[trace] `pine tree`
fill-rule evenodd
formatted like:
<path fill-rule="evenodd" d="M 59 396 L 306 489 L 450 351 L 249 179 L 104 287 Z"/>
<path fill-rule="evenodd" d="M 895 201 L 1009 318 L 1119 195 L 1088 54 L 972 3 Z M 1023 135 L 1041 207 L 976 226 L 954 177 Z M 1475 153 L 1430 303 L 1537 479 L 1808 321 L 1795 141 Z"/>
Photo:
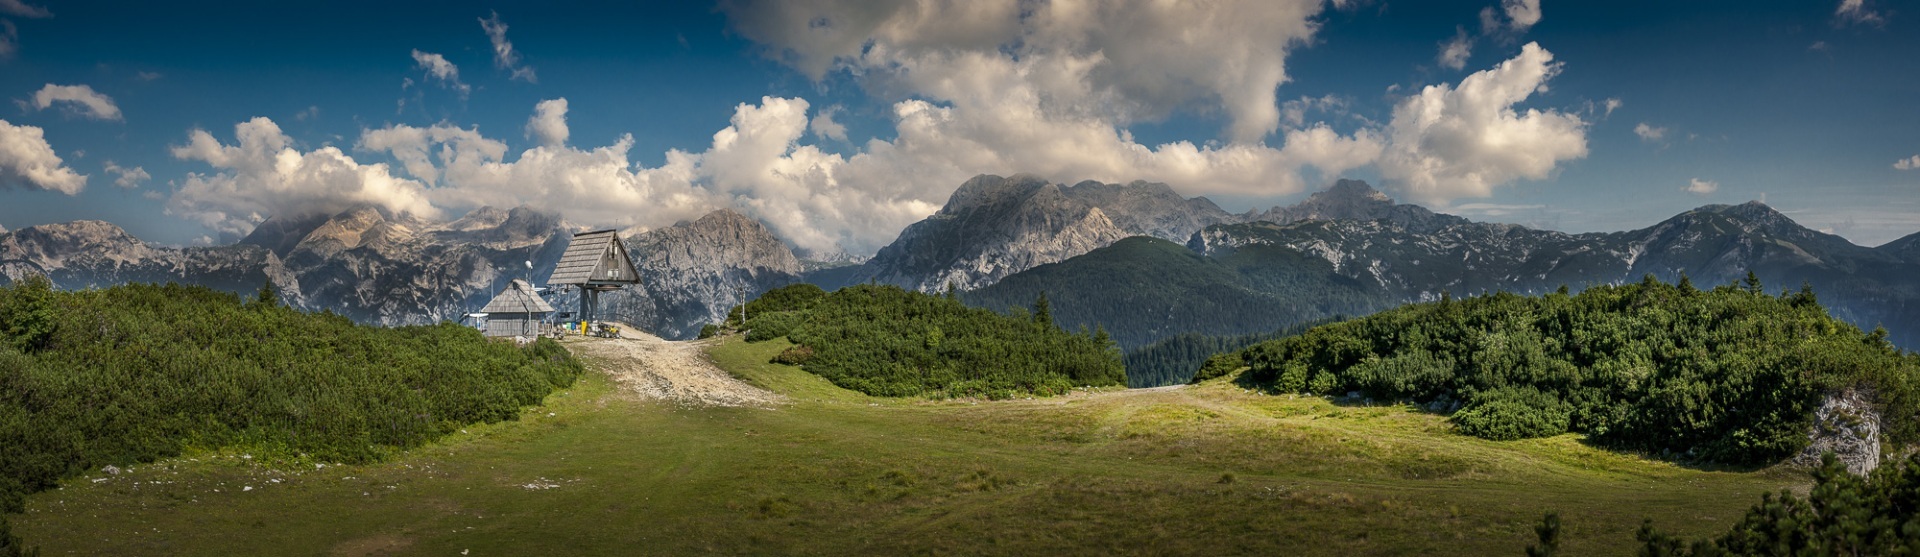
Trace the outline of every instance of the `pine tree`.
<path fill-rule="evenodd" d="M 269 308 L 278 306 L 279 297 L 276 289 L 271 281 L 266 281 L 256 294 L 254 302 L 258 307 Z"/>
<path fill-rule="evenodd" d="M 1034 304 L 1034 322 L 1046 327 L 1053 327 L 1053 321 L 1050 309 L 1050 304 L 1044 291 L 1039 294 Z"/>

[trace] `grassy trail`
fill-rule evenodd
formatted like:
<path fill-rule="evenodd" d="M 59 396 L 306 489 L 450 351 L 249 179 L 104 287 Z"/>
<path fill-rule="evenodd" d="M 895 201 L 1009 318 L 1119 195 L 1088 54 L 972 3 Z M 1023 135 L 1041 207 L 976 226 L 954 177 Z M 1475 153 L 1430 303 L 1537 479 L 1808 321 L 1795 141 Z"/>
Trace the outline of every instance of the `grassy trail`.
<path fill-rule="evenodd" d="M 784 344 L 728 341 L 708 349 L 721 369 L 789 398 L 774 408 L 718 408 L 640 399 L 597 372 L 512 423 L 478 427 L 384 464 L 348 467 L 258 463 L 237 454 L 202 454 L 81 480 L 33 497 L 16 529 L 50 554 L 469 555 L 591 554 L 1518 554 L 1531 539 L 1533 522 L 1550 509 L 1563 512 L 1567 550 L 1579 554 L 1627 554 L 1642 517 L 1652 517 L 1671 533 L 1699 534 L 1722 530 L 1761 493 L 1804 482 L 1797 473 L 1700 471 L 1589 448 L 1572 436 L 1501 444 L 1453 434 L 1442 417 L 1396 408 L 1343 408 L 1318 399 L 1259 396 L 1223 384 L 1171 390 L 1093 392 L 1045 399 L 974 403 L 871 399 L 795 369 L 766 363 Z"/>

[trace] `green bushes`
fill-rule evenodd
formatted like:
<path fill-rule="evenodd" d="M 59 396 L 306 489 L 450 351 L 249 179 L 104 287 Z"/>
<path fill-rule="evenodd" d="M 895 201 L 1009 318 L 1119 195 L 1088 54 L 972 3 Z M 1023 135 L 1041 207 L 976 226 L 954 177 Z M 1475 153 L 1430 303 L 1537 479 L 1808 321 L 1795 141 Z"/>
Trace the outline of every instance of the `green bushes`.
<path fill-rule="evenodd" d="M 788 336 L 806 318 L 806 313 L 802 311 L 779 311 L 768 313 L 752 314 L 752 327 L 747 333 L 744 339 L 750 342 L 756 342 Z"/>
<path fill-rule="evenodd" d="M 1506 294 L 1412 305 L 1364 318 L 1312 329 L 1301 335 L 1261 343 L 1227 356 L 1248 368 L 1241 380 L 1278 391 L 1336 394 L 1358 391 L 1376 399 L 1420 402 L 1433 409 L 1455 410 L 1454 421 L 1462 433 L 1495 439 L 1516 439 L 1579 431 L 1605 446 L 1728 464 L 1771 464 L 1804 448 L 1812 413 L 1826 392 L 1864 384 L 1884 410 L 1888 439 L 1903 445 L 1920 439 L 1920 356 L 1898 353 L 1881 334 L 1866 334 L 1829 316 L 1808 290 L 1768 297 L 1752 285 L 1703 291 L 1649 280 L 1635 285 L 1594 287 L 1574 297 L 1562 293 L 1533 298 Z M 1210 362 L 1196 381 L 1240 366 Z"/>
<path fill-rule="evenodd" d="M 0 289 L 0 336 L 16 350 L 23 352 L 38 350 L 50 339 L 57 325 L 53 302 L 52 284 L 46 277 L 33 275 L 8 288 Z"/>
<path fill-rule="evenodd" d="M 1118 352 L 1102 332 L 1070 334 L 1040 320 L 1022 315 L 1007 315 L 965 306 L 955 299 L 911 292 L 890 286 L 855 285 L 829 294 L 805 284 L 776 289 L 748 305 L 747 341 L 787 337 L 800 346 L 778 355 L 776 362 L 798 365 L 845 388 L 879 396 L 907 396 L 1008 398 L 1016 394 L 1055 395 L 1079 386 L 1120 384 L 1125 378 Z"/>
<path fill-rule="evenodd" d="M 1920 454 L 1883 465 L 1865 478 L 1853 475 L 1829 453 L 1813 474 L 1816 483 L 1804 500 L 1785 489 L 1776 496 L 1769 493 L 1723 536 L 1689 542 L 1657 531 L 1649 519 L 1636 534 L 1642 555 L 1683 557 L 1691 556 L 1770 555 L 1911 555 L 1920 550 Z"/>
<path fill-rule="evenodd" d="M 22 495 L 51 487 L 59 480 L 110 464 L 125 465 L 177 455 L 188 449 L 238 448 L 259 456 L 361 463 L 418 445 L 472 423 L 516 419 L 520 409 L 573 382 L 583 369 L 559 344 L 544 339 L 525 348 L 489 341 L 472 329 L 450 324 L 389 329 L 359 326 L 331 313 L 305 314 L 268 302 L 242 303 L 238 297 L 198 287 L 133 285 L 78 292 L 41 291 L 31 280 L 0 291 L 0 328 L 8 335 L 0 345 L 0 448 L 0 508 L 18 511 Z M 18 326 L 15 315 L 31 314 L 38 299 L 54 307 L 51 329 Z M 21 350 L 20 330 L 50 330 L 33 350 Z"/>
<path fill-rule="evenodd" d="M 1545 393 L 1531 387 L 1502 387 L 1478 395 L 1466 409 L 1456 413 L 1453 418 L 1459 430 L 1463 433 L 1493 440 L 1513 440 L 1558 435 L 1566 432 L 1569 426 L 1571 407 L 1550 393 Z"/>

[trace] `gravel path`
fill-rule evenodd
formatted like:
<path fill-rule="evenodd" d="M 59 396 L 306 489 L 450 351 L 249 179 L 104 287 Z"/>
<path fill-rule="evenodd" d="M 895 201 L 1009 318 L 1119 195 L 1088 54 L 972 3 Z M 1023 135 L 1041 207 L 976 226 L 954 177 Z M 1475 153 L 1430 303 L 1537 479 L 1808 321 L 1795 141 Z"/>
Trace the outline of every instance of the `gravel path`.
<path fill-rule="evenodd" d="M 605 366 L 605 370 L 626 390 L 643 398 L 710 406 L 770 406 L 783 401 L 780 395 L 740 381 L 714 366 L 696 341 L 668 341 L 623 325 L 620 339 L 570 337 L 567 347 Z"/>

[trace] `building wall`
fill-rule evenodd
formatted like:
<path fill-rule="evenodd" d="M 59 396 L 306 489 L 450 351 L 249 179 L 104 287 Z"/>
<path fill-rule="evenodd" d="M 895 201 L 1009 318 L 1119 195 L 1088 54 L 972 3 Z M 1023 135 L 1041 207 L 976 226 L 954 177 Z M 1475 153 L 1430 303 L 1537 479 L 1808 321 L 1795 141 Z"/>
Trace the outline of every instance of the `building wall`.
<path fill-rule="evenodd" d="M 534 314 L 492 314 L 487 318 L 485 331 L 485 335 L 491 337 L 508 337 L 526 335 L 536 335 L 541 332 L 540 316 Z"/>

